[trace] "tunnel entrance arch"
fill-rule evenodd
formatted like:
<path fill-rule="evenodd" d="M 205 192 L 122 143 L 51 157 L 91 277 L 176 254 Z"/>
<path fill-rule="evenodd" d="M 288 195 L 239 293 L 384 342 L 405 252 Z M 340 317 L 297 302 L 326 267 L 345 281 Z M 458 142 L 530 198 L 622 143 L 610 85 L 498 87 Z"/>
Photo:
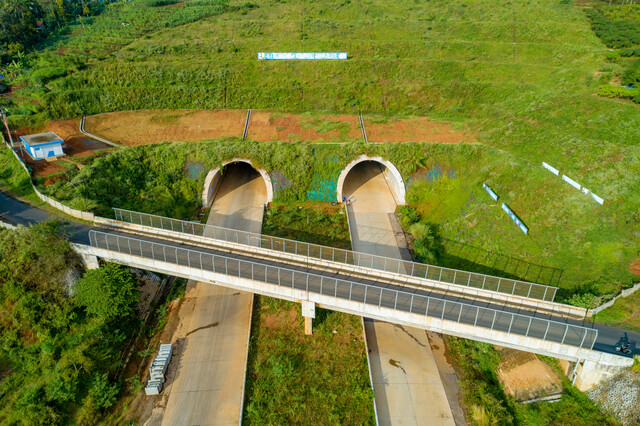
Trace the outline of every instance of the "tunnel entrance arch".
<path fill-rule="evenodd" d="M 220 187 L 225 167 L 228 165 L 236 163 L 244 163 L 249 165 L 261 175 L 266 186 L 267 194 L 267 202 L 271 202 L 273 198 L 273 185 L 270 176 L 266 170 L 256 167 L 249 159 L 234 158 L 234 159 L 223 162 L 221 166 L 210 171 L 207 175 L 204 182 L 204 187 L 202 195 L 202 205 L 205 207 L 210 207 Z"/>
<path fill-rule="evenodd" d="M 384 167 L 383 174 L 386 181 L 392 193 L 397 204 L 402 205 L 406 204 L 405 197 L 406 191 L 403 179 L 399 171 L 390 161 L 378 156 L 372 156 L 362 155 L 349 163 L 347 165 L 342 171 L 339 176 L 337 184 L 337 200 L 342 203 L 343 192 L 344 183 L 350 171 L 357 165 L 364 162 L 376 162 L 380 164 Z"/>

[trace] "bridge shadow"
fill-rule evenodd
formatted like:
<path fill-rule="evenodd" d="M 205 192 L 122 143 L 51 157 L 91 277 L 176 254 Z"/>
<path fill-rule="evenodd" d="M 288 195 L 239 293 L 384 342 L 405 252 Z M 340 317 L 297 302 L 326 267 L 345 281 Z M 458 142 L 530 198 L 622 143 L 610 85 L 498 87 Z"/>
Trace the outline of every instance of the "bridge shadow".
<path fill-rule="evenodd" d="M 551 286 L 558 287 L 564 271 L 563 269 L 541 265 L 513 256 L 500 254 L 465 243 L 449 239 L 443 238 L 445 250 L 441 260 L 441 266 L 489 275 L 532 282 Z"/>

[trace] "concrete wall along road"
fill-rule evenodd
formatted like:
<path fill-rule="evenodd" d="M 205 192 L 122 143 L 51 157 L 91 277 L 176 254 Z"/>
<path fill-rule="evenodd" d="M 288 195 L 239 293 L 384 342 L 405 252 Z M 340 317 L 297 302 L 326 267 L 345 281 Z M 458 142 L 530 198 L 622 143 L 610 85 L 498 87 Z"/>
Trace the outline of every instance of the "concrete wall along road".
<path fill-rule="evenodd" d="M 94 221 L 95 217 L 93 213 L 81 211 L 82 210 L 73 209 L 43 194 L 39 191 L 33 186 L 34 191 L 39 198 L 48 204 L 57 209 L 62 211 L 67 214 L 74 217 L 88 221 Z"/>

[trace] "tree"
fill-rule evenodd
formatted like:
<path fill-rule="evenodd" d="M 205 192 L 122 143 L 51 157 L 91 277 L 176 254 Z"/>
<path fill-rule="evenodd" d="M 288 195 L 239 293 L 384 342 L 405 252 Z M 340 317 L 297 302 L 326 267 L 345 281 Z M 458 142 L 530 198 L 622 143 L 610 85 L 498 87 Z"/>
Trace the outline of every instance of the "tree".
<path fill-rule="evenodd" d="M 108 263 L 101 268 L 87 271 L 77 283 L 75 289 L 75 295 L 80 305 L 84 306 L 89 314 L 97 317 L 106 322 L 116 319 L 125 319 L 134 317 L 136 310 L 140 292 L 138 290 L 134 276 L 129 271 L 127 267 L 113 263 Z"/>
<path fill-rule="evenodd" d="M 39 36 L 36 26 L 38 20 L 44 18 L 44 12 L 40 4 L 34 0 L 0 0 L 0 42 L 5 44 L 14 43 L 18 43 L 23 46 L 27 47 L 36 41 Z"/>

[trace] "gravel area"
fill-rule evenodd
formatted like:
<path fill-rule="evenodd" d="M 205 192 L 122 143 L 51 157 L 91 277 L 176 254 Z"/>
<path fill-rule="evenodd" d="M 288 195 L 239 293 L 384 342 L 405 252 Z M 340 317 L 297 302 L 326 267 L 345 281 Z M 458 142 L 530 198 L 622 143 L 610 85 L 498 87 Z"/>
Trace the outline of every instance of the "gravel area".
<path fill-rule="evenodd" d="M 587 396 L 593 401 L 597 403 L 604 411 L 612 414 L 624 425 L 636 425 L 640 423 L 640 407 L 638 403 L 638 395 L 640 391 L 640 374 L 634 372 L 630 370 L 619 374 L 604 382 L 598 386 L 587 392 Z"/>

